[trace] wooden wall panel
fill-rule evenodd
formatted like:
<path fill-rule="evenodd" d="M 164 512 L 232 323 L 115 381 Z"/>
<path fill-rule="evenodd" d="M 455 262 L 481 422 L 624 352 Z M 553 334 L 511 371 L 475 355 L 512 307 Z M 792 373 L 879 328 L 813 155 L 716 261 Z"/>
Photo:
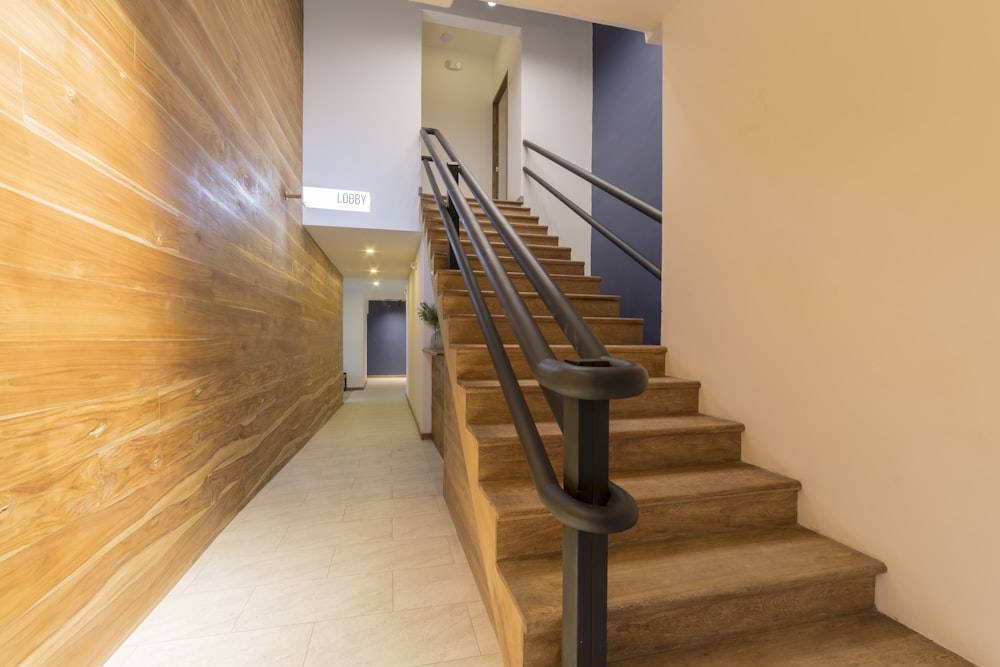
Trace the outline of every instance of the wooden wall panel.
<path fill-rule="evenodd" d="M 286 463 L 342 403 L 342 277 L 302 229 L 300 202 L 283 200 L 283 192 L 301 190 L 303 1 L 250 3 L 232 0 L 13 0 L 0 13 L 0 425 L 0 654 L 3 664 L 101 665 L 243 505 Z"/>

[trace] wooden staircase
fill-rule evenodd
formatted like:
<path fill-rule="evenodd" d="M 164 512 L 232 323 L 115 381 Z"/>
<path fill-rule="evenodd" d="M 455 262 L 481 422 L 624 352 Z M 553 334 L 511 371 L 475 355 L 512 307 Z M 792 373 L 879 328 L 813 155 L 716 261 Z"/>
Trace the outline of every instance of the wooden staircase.
<path fill-rule="evenodd" d="M 797 482 L 740 461 L 741 424 L 698 414 L 698 382 L 665 376 L 666 348 L 641 344 L 642 320 L 618 318 L 619 297 L 600 295 L 600 278 L 583 276 L 583 268 L 528 210 L 512 202 L 499 202 L 500 207 L 613 355 L 639 362 L 650 372 L 649 388 L 641 397 L 611 402 L 611 478 L 634 496 L 640 507 L 639 523 L 631 530 L 610 536 L 608 632 L 609 663 L 617 665 L 666 666 L 821 665 L 965 665 L 969 663 L 874 611 L 874 578 L 886 569 L 881 562 L 797 525 Z M 438 295 L 448 379 L 445 391 L 445 494 L 501 645 L 506 665 L 535 667 L 559 664 L 561 609 L 561 526 L 539 502 L 459 272 L 447 269 L 447 240 L 435 205 L 424 201 L 424 218 Z M 562 468 L 560 433 L 491 292 L 485 294 L 556 471 Z M 521 273 L 512 275 L 558 358 L 575 356 L 551 317 L 545 316 L 530 285 Z M 485 224 L 500 255 L 507 255 L 489 224 Z M 518 270 L 512 260 L 503 260 L 509 272 Z M 490 289 L 480 273 L 480 286 Z"/>

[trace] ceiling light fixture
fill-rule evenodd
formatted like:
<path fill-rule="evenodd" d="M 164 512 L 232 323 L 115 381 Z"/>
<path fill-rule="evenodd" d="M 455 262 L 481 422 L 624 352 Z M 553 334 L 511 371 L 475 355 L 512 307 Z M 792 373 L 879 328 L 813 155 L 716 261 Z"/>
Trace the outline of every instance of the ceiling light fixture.
<path fill-rule="evenodd" d="M 497 3 L 496 2 L 488 1 L 487 4 L 490 7 L 496 7 Z"/>
<path fill-rule="evenodd" d="M 376 251 L 372 248 L 366 248 L 365 253 L 368 255 L 373 255 L 375 252 Z"/>
<path fill-rule="evenodd" d="M 377 274 L 378 272 L 377 268 L 370 268 L 370 274 Z"/>

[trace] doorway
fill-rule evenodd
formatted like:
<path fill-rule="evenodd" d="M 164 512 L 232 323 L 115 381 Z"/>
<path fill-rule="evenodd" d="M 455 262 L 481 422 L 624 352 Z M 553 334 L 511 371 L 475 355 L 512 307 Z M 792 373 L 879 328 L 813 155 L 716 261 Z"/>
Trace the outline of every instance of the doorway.
<path fill-rule="evenodd" d="M 401 300 L 370 300 L 368 305 L 367 324 L 367 376 L 406 376 L 406 302 Z"/>
<path fill-rule="evenodd" d="M 494 199 L 507 199 L 508 131 L 508 81 L 509 73 L 505 73 L 503 78 L 494 97 L 492 105 L 493 112 L 492 147 L 493 162 L 492 195 Z"/>

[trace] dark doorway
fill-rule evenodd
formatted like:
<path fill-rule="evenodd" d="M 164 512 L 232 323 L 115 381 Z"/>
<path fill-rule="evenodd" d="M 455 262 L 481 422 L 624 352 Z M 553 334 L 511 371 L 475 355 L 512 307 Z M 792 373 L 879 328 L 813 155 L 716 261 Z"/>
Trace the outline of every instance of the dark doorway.
<path fill-rule="evenodd" d="M 400 376 L 406 374 L 406 306 L 403 300 L 370 300 L 368 304 L 367 327 L 367 376 Z"/>
<path fill-rule="evenodd" d="M 508 74 L 505 74 L 493 101 L 493 144 L 492 148 L 493 162 L 492 195 L 494 199 L 507 199 L 508 131 Z"/>

